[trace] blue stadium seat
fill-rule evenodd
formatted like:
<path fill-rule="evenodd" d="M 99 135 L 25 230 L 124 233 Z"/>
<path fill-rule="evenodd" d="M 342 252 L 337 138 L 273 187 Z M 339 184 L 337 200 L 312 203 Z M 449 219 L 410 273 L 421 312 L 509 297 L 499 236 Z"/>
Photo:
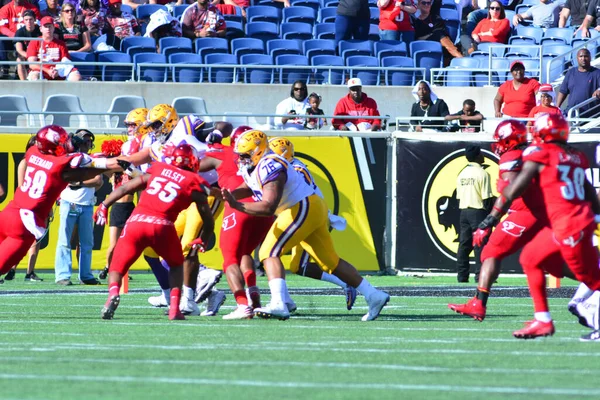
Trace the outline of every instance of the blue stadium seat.
<path fill-rule="evenodd" d="M 135 15 L 138 20 L 149 20 L 150 16 L 155 12 L 159 10 L 163 10 L 168 12 L 167 6 L 156 4 L 142 4 L 137 7 L 135 11 Z"/>
<path fill-rule="evenodd" d="M 582 32 L 581 30 L 577 30 L 573 39 L 585 39 L 583 40 L 589 39 L 593 39 L 599 36 L 600 36 L 600 32 L 599 32 L 594 29 L 589 29 L 589 38 L 582 38 Z"/>
<path fill-rule="evenodd" d="M 317 55 L 336 55 L 336 48 L 335 41 L 331 40 L 319 39 L 312 39 L 303 42 L 303 52 L 305 56 L 309 59 L 309 63 L 313 64 L 312 63 L 312 58 Z"/>
<path fill-rule="evenodd" d="M 161 48 L 161 54 L 164 54 L 167 59 L 173 54 L 182 53 L 192 53 L 192 51 L 191 47 L 187 47 L 169 46 L 170 47 Z"/>
<path fill-rule="evenodd" d="M 494 86 L 498 86 L 505 82 L 507 78 L 511 77 L 509 69 L 510 65 L 510 61 L 506 59 L 493 59 L 491 68 L 493 72 L 492 77 L 492 83 Z"/>
<path fill-rule="evenodd" d="M 253 38 L 238 38 L 231 41 L 231 49 L 233 54 L 237 56 L 239 60 L 242 55 L 249 54 L 265 54 L 264 46 L 264 42 L 262 40 Z"/>
<path fill-rule="evenodd" d="M 506 20 L 507 19 L 508 19 L 510 23 L 511 29 L 514 29 L 513 22 L 513 18 L 516 14 L 515 11 L 511 10 L 507 10 L 505 9 Z"/>
<path fill-rule="evenodd" d="M 264 69 L 246 67 L 244 70 L 244 79 L 245 83 L 266 84 L 270 84 L 274 83 L 274 69 Z M 273 65 L 273 60 L 271 56 L 263 54 L 245 54 L 241 56 L 241 64 L 248 66 L 249 65 Z"/>
<path fill-rule="evenodd" d="M 475 59 L 467 57 L 462 57 L 464 58 L 453 58 L 450 63 L 450 67 L 475 68 L 479 68 L 479 61 Z"/>
<path fill-rule="evenodd" d="M 345 73 L 343 69 L 330 70 L 322 69 L 317 69 L 315 73 L 315 80 L 317 84 L 322 84 L 341 85 L 345 80 Z M 313 57 L 311 65 L 316 66 L 344 66 L 344 61 L 342 57 L 329 55 L 317 55 Z"/>
<path fill-rule="evenodd" d="M 161 53 L 163 53 L 163 49 L 169 47 L 189 48 L 190 52 L 192 51 L 192 42 L 189 38 L 181 37 L 164 37 L 159 40 L 159 48 L 161 49 Z"/>
<path fill-rule="evenodd" d="M 246 24 L 246 36 L 259 39 L 265 42 L 270 40 L 279 38 L 278 31 L 278 25 L 274 23 L 270 22 L 250 22 Z"/>
<path fill-rule="evenodd" d="M 446 68 L 445 75 L 445 86 L 458 87 L 471 86 L 472 82 L 472 71 L 466 71 L 461 69 L 474 69 L 479 68 L 479 60 L 472 58 L 467 57 L 463 58 L 454 58 L 451 60 L 449 68 Z"/>
<path fill-rule="evenodd" d="M 380 78 L 378 70 L 367 70 L 353 69 L 349 72 L 351 77 L 357 77 L 361 79 L 363 85 L 379 85 L 379 80 Z M 351 56 L 346 59 L 346 65 L 350 67 L 379 67 L 379 62 L 376 57 L 368 56 Z"/>
<path fill-rule="evenodd" d="M 414 86 L 415 82 L 415 71 L 388 71 L 384 71 L 385 79 L 385 84 L 389 86 Z M 381 67 L 395 67 L 414 68 L 414 63 L 412 58 L 403 56 L 386 56 L 381 59 Z"/>
<path fill-rule="evenodd" d="M 442 52 L 442 45 L 438 42 L 423 40 L 417 40 L 410 42 L 409 48 L 410 55 L 414 55 L 415 52 L 425 50 L 437 52 Z"/>
<path fill-rule="evenodd" d="M 159 67 L 147 66 L 145 67 L 140 67 L 140 70 L 138 78 L 139 80 L 153 82 L 167 82 L 167 67 Z M 136 72 L 137 70 L 137 65 L 141 63 L 163 63 L 163 64 L 167 62 L 166 58 L 163 54 L 147 53 L 140 53 L 133 56 L 133 61 L 136 66 Z"/>
<path fill-rule="evenodd" d="M 243 37 L 245 36 L 245 33 L 242 22 L 232 21 L 228 21 L 226 24 L 226 36 L 228 40 L 232 40 L 236 38 Z"/>
<path fill-rule="evenodd" d="M 102 81 L 124 81 L 132 79 L 132 66 L 121 66 L 105 65 L 101 67 L 101 77 Z M 98 62 L 111 63 L 131 63 L 132 59 L 128 54 L 119 52 L 102 52 L 97 55 Z"/>
<path fill-rule="evenodd" d="M 566 60 L 562 57 L 544 56 L 542 58 L 542 69 L 547 76 L 545 78 L 547 81 L 552 82 L 558 79 L 561 75 L 563 71 L 563 66 Z M 548 63 L 550 66 L 550 70 L 548 70 Z M 551 60 L 552 62 L 550 65 Z"/>
<path fill-rule="evenodd" d="M 564 44 L 551 44 L 549 45 L 544 45 L 542 48 L 542 56 L 552 56 L 552 57 L 564 54 L 571 51 L 572 47 L 568 45 Z"/>
<path fill-rule="evenodd" d="M 442 68 L 443 55 L 442 51 L 424 50 L 419 50 L 412 53 L 412 57 L 414 61 L 415 67 L 424 68 L 426 69 L 426 75 L 422 78 L 427 81 L 430 81 L 430 68 Z"/>
<path fill-rule="evenodd" d="M 280 71 L 280 83 L 285 84 L 291 84 L 295 81 L 300 80 L 308 83 L 311 73 L 310 69 L 281 68 Z M 302 55 L 281 55 L 276 58 L 276 65 L 281 66 L 308 66 L 308 59 Z"/>
<path fill-rule="evenodd" d="M 199 38 L 195 39 L 194 43 L 196 51 L 202 58 L 204 60 L 207 54 L 225 53 L 229 53 L 228 40 L 223 38 L 209 37 L 211 38 Z"/>
<path fill-rule="evenodd" d="M 180 19 L 182 16 L 184 12 L 190 5 L 191 4 L 181 4 L 183 5 L 178 5 L 174 6 L 173 11 L 173 15 L 176 19 Z"/>
<path fill-rule="evenodd" d="M 281 11 L 284 7 L 284 6 L 283 2 L 276 1 L 272 0 L 255 0 L 254 3 L 254 5 L 259 5 L 275 7 L 280 9 Z"/>
<path fill-rule="evenodd" d="M 499 45 L 500 44 L 496 43 L 495 43 L 486 42 L 478 44 L 477 50 L 481 52 L 489 54 L 492 53 L 493 58 L 494 57 L 503 57 L 505 52 L 506 47 L 498 47 Z"/>
<path fill-rule="evenodd" d="M 539 0 L 522 0 L 521 4 L 531 5 L 535 5 L 539 4 Z"/>
<path fill-rule="evenodd" d="M 513 45 L 537 45 L 534 38 L 526 36 L 513 36 L 509 38 L 509 40 L 508 44 Z"/>
<path fill-rule="evenodd" d="M 155 47 L 137 46 L 130 46 L 132 47 L 128 47 L 126 53 L 133 57 L 137 54 L 142 53 L 156 53 L 156 49 Z"/>
<path fill-rule="evenodd" d="M 208 74 L 208 81 L 211 83 L 234 83 L 238 81 L 237 77 L 238 71 L 234 72 L 234 68 L 222 67 L 209 67 L 207 72 Z M 236 56 L 232 54 L 207 54 L 205 57 L 205 63 L 217 65 L 221 64 L 234 65 L 238 64 Z"/>
<path fill-rule="evenodd" d="M 323 0 L 321 10 L 324 8 L 337 8 L 338 4 L 339 4 L 339 0 Z"/>
<path fill-rule="evenodd" d="M 238 23 L 243 24 L 244 20 L 243 16 L 239 15 L 227 14 L 225 15 L 223 15 L 223 17 L 227 24 L 230 22 L 234 22 Z"/>
<path fill-rule="evenodd" d="M 267 52 L 273 59 L 277 59 L 278 55 L 289 54 L 293 54 L 302 55 L 301 45 L 295 40 L 281 39 L 275 39 L 267 42 Z"/>
<path fill-rule="evenodd" d="M 539 59 L 524 59 L 520 61 L 524 64 L 525 68 L 525 76 L 530 78 L 537 77 L 539 80 L 541 71 L 540 70 Z"/>
<path fill-rule="evenodd" d="M 96 62 L 95 53 L 85 52 L 72 52 L 68 54 L 74 63 L 79 62 Z M 83 78 L 89 78 L 93 76 L 95 72 L 96 66 L 94 65 L 77 64 L 76 67 Z"/>
<path fill-rule="evenodd" d="M 309 7 L 294 6 L 294 7 L 283 8 L 283 22 L 294 22 L 307 23 L 311 25 L 311 26 L 315 24 L 316 20 L 316 13 L 314 9 Z"/>
<path fill-rule="evenodd" d="M 256 6 L 251 6 L 246 9 L 246 17 L 248 22 L 271 22 L 277 24 L 281 21 L 281 11 L 279 8 L 263 5 L 254 5 Z"/>
<path fill-rule="evenodd" d="M 370 12 L 370 24 L 373 24 L 378 25 L 379 23 L 380 13 L 380 9 L 377 7 L 371 7 L 369 8 Z"/>
<path fill-rule="evenodd" d="M 318 22 L 321 23 L 335 23 L 335 21 L 337 13 L 337 7 L 327 7 L 325 8 L 321 8 L 319 12 Z"/>
<path fill-rule="evenodd" d="M 203 81 L 203 67 L 188 67 L 172 66 L 172 82 L 181 82 L 198 83 Z M 202 58 L 199 54 L 191 53 L 178 53 L 169 55 L 169 64 L 203 64 Z"/>
<path fill-rule="evenodd" d="M 376 24 L 370 24 L 368 39 L 368 40 L 373 41 L 379 41 L 380 39 L 379 33 L 380 31 L 379 26 Z"/>
<path fill-rule="evenodd" d="M 313 38 L 313 26 L 309 24 L 305 23 L 297 22 L 285 22 L 281 24 L 281 37 L 284 39 L 309 40 Z"/>
<path fill-rule="evenodd" d="M 315 26 L 315 38 L 318 39 L 335 39 L 335 23 L 331 22 L 327 23 L 323 23 L 317 24 Z"/>
<path fill-rule="evenodd" d="M 320 6 L 320 4 L 318 0 L 291 0 L 290 2 L 293 7 L 307 7 L 312 8 L 315 12 L 315 13 L 319 10 Z"/>
<path fill-rule="evenodd" d="M 382 57 L 395 56 L 407 56 L 408 53 L 406 43 L 402 41 L 385 40 L 383 41 L 379 41 L 374 43 L 374 55 L 381 61 Z"/>
<path fill-rule="evenodd" d="M 511 57 L 537 57 L 539 52 L 537 47 L 529 47 L 521 46 L 515 45 L 517 46 L 511 46 L 507 48 L 504 57 L 508 58 Z"/>
<path fill-rule="evenodd" d="M 517 28 L 517 36 L 519 36 L 530 37 L 534 39 L 536 44 L 540 43 L 544 33 L 542 28 L 531 26 L 518 25 Z"/>
<path fill-rule="evenodd" d="M 128 48 L 133 47 L 140 47 L 153 48 L 156 52 L 156 41 L 152 38 L 137 36 L 126 37 L 126 38 L 122 39 L 120 47 L 120 52 L 127 53 Z"/>
<path fill-rule="evenodd" d="M 564 44 L 571 44 L 574 34 L 574 28 L 548 28 L 544 33 L 542 40 L 542 43 L 544 43 L 548 40 L 561 39 L 564 41 Z"/>
<path fill-rule="evenodd" d="M 450 20 L 459 21 L 460 21 L 460 16 L 459 18 L 458 12 L 456 8 L 452 9 L 446 8 L 441 8 L 440 11 L 440 17 L 446 21 Z"/>
<path fill-rule="evenodd" d="M 373 43 L 374 42 L 370 41 L 341 40 L 338 44 L 338 53 L 345 61 L 348 57 L 357 55 L 372 56 L 373 54 Z"/>
<path fill-rule="evenodd" d="M 456 43 L 457 39 L 460 35 L 460 30 L 461 22 L 458 20 L 447 20 L 445 22 L 447 30 L 448 30 L 449 36 L 453 43 Z"/>

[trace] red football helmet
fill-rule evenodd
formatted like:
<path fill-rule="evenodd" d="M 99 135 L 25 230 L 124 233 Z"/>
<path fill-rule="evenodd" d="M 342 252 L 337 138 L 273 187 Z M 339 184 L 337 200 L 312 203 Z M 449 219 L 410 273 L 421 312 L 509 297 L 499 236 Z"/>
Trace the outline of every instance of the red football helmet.
<path fill-rule="evenodd" d="M 39 150 L 42 154 L 47 154 L 56 156 L 60 156 L 74 151 L 74 148 L 71 142 L 71 138 L 65 129 L 57 125 L 48 125 L 39 130 L 36 135 L 36 143 Z"/>
<path fill-rule="evenodd" d="M 534 124 L 534 128 L 533 132 L 534 142 L 552 142 L 554 141 L 567 142 L 570 130 L 569 125 L 565 118 L 561 115 L 543 114 L 536 118 Z"/>
<path fill-rule="evenodd" d="M 171 157 L 171 165 L 183 169 L 194 172 L 197 172 L 199 168 L 199 162 L 196 150 L 191 145 L 185 144 L 181 144 L 173 150 Z"/>
<path fill-rule="evenodd" d="M 231 146 L 233 146 L 239 137 L 245 132 L 253 129 L 252 127 L 243 125 L 238 127 L 237 127 L 233 132 L 230 137 L 230 142 Z"/>
<path fill-rule="evenodd" d="M 527 141 L 527 127 L 521 122 L 516 120 L 510 119 L 501 122 L 497 127 L 494 133 L 493 138 L 496 142 L 491 144 L 492 151 L 499 156 L 511 149 Z"/>

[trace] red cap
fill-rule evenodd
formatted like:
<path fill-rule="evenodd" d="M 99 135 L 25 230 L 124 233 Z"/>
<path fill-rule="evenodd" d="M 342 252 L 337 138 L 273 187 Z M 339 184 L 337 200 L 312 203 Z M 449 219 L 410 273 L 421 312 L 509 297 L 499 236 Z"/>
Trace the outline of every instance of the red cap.
<path fill-rule="evenodd" d="M 524 70 L 525 68 L 525 67 L 523 63 L 519 60 L 514 60 L 510 65 L 510 66 L 509 70 L 512 71 L 515 66 L 520 65 Z"/>
<path fill-rule="evenodd" d="M 121 4 L 122 2 L 122 0 L 109 0 L 109 5 L 117 4 Z"/>
<path fill-rule="evenodd" d="M 50 16 L 46 16 L 42 18 L 41 18 L 40 22 L 40 26 L 47 25 L 45 24 L 50 24 L 54 25 L 54 19 Z"/>

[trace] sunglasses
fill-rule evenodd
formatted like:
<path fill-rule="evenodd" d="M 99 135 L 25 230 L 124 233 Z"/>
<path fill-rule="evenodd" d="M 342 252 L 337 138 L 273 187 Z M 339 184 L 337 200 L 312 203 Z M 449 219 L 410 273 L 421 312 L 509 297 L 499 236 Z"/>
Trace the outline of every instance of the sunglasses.
<path fill-rule="evenodd" d="M 304 91 L 305 89 L 301 87 L 294 87 L 293 90 L 296 91 Z"/>
<path fill-rule="evenodd" d="M 499 11 L 502 9 L 499 7 L 489 7 L 489 10 L 495 10 Z"/>
<path fill-rule="evenodd" d="M 433 3 L 430 1 L 423 1 L 419 3 L 422 5 L 430 5 Z"/>
<path fill-rule="evenodd" d="M 74 9 L 66 9 L 62 10 L 64 13 L 73 13 L 74 11 Z"/>

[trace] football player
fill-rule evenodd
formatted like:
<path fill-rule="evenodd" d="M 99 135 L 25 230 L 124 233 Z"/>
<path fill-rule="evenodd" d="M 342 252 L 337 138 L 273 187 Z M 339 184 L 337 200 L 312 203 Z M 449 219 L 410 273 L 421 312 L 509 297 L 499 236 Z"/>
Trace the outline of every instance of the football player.
<path fill-rule="evenodd" d="M 119 293 L 121 281 L 124 275 L 146 247 L 150 247 L 169 264 L 170 300 L 169 319 L 185 319 L 179 308 L 183 278 L 183 265 L 184 259 L 181 249 L 171 244 L 179 240 L 174 224 L 177 215 L 193 202 L 204 219 L 204 228 L 200 240 L 195 244 L 203 251 L 204 243 L 208 243 L 214 229 L 214 222 L 205 191 L 207 184 L 198 174 L 198 159 L 194 148 L 184 143 L 173 150 L 170 163 L 156 162 L 148 169 L 148 173 L 136 178 L 112 192 L 98 208 L 94 216 L 96 223 L 102 226 L 106 223 L 108 208 L 124 195 L 131 194 L 143 189 L 138 205 L 124 227 L 123 232 L 118 242 L 109 270 L 109 295 L 101 314 L 102 319 L 112 319 L 120 301 Z"/>
<path fill-rule="evenodd" d="M 277 216 L 260 249 L 259 258 L 264 264 L 268 276 L 271 295 L 271 301 L 267 306 L 255 309 L 255 315 L 266 318 L 288 319 L 290 314 L 286 305 L 289 296 L 285 280 L 285 273 L 280 256 L 300 244 L 325 272 L 333 274 L 365 295 L 370 310 L 361 320 L 366 321 L 376 319 L 390 298 L 388 294 L 371 286 L 369 282 L 362 278 L 353 266 L 339 257 L 335 251 L 329 231 L 328 211 L 325 201 L 315 193 L 315 189 L 306 183 L 302 178 L 286 160 L 269 150 L 267 138 L 263 131 L 251 130 L 243 133 L 235 143 L 234 152 L 239 156 L 238 165 L 245 184 L 232 192 L 226 189 L 222 190 L 223 196 L 232 208 L 256 216 Z M 245 198 L 252 195 L 256 198 L 256 202 L 240 202 L 236 198 Z"/>
<path fill-rule="evenodd" d="M 534 143 L 522 153 L 523 165 L 520 173 L 504 190 L 496 202 L 492 211 L 478 227 L 482 230 L 489 231 L 509 209 L 514 200 L 521 196 L 530 185 L 539 185 L 543 195 L 546 210 L 551 226 L 543 228 L 534 239 L 525 246 L 520 257 L 522 267 L 527 276 L 530 289 L 538 287 L 545 287 L 545 271 L 557 277 L 562 277 L 562 258 L 578 280 L 584 283 L 592 290 L 600 290 L 600 270 L 598 266 L 598 252 L 591 241 L 596 227 L 594 214 L 600 214 L 600 202 L 594 188 L 586 178 L 585 171 L 589 166 L 589 162 L 583 153 L 567 144 L 569 133 L 569 124 L 562 116 L 543 114 L 535 120 L 533 133 Z M 516 338 L 528 339 L 555 334 L 555 328 L 549 312 L 541 313 L 536 312 L 534 319 L 526 323 L 524 328 L 513 333 Z M 547 302 L 545 291 L 537 295 Z M 590 322 L 591 327 L 598 329 L 596 320 Z"/>
<path fill-rule="evenodd" d="M 341 287 L 345 291 L 347 309 L 351 311 L 357 296 L 356 289 L 351 286 L 344 283 L 336 276 L 323 271 L 315 262 L 309 262 L 309 254 L 299 245 L 292 249 L 292 259 L 290 263 L 290 271 L 298 275 L 318 280 L 329 282 Z M 275 153 L 285 158 L 302 177 L 308 185 L 312 186 L 318 196 L 324 198 L 323 194 L 316 184 L 306 165 L 296 158 L 293 144 L 290 140 L 280 137 L 276 137 L 269 140 L 269 148 Z M 346 219 L 330 213 L 328 213 L 330 225 L 333 229 L 340 230 L 344 230 L 346 226 Z"/>

